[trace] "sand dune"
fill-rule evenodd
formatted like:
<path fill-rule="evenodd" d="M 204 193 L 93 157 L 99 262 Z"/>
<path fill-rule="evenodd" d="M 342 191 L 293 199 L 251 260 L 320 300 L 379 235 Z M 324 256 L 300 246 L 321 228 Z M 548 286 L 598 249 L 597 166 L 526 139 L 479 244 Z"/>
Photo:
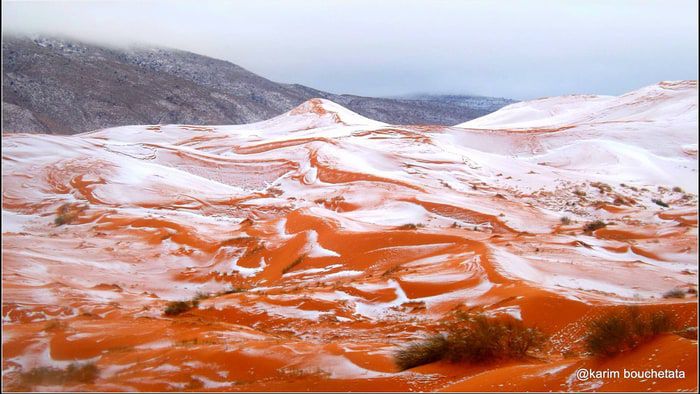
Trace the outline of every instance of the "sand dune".
<path fill-rule="evenodd" d="M 586 355 L 581 341 L 587 322 L 607 311 L 625 305 L 670 312 L 682 326 L 697 326 L 697 296 L 662 298 L 670 290 L 695 291 L 697 280 L 697 82 L 664 82 L 619 97 L 565 96 L 513 104 L 487 116 L 454 127 L 390 125 L 368 119 L 327 100 L 314 99 L 281 116 L 251 125 L 225 126 L 160 125 L 116 127 L 73 136 L 3 134 L 3 378 L 6 389 L 279 391 L 290 390 L 470 391 L 475 390 L 697 390 L 697 341 L 669 333 L 609 361 Z M 440 321 L 461 309 L 511 316 L 540 329 L 551 338 L 546 349 L 526 359 L 480 365 L 437 362 L 399 372 L 391 355 L 404 344 L 440 330 Z M 584 384 L 572 378 L 577 368 L 619 367 L 685 369 L 685 379 L 635 382 L 592 380 Z M 22 374 L 42 366 L 65 367 L 74 363 L 94 363 L 100 372 L 94 382 L 32 385 Z M 176 317 L 162 314 L 168 302 L 192 299 L 199 293 L 206 294 L 197 307 Z M 608 226 L 584 233 L 584 225 L 602 219 Z"/>

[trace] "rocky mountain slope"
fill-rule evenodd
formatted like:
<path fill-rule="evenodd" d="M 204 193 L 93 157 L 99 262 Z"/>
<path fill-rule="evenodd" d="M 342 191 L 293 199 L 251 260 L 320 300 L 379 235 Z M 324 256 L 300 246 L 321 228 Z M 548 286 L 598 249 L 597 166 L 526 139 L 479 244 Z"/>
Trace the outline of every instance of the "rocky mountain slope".
<path fill-rule="evenodd" d="M 435 99 L 391 99 L 332 94 L 300 85 L 278 83 L 268 80 L 231 63 L 183 51 L 158 48 L 115 49 L 51 38 L 36 38 L 3 37 L 2 50 L 3 78 L 3 132 L 42 132 L 68 134 L 129 124 L 243 124 L 267 119 L 287 111 L 311 98 L 326 98 L 370 118 L 394 124 L 456 124 L 487 114 L 512 101 L 503 99 L 475 98 L 475 105 Z"/>

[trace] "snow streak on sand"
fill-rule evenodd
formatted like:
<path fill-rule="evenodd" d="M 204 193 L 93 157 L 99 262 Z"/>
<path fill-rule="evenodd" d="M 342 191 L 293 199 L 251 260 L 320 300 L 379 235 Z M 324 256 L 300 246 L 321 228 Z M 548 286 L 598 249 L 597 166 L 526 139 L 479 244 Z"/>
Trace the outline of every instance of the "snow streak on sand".
<path fill-rule="evenodd" d="M 511 316 L 556 338 L 553 352 L 580 348 L 580 332 L 587 321 L 616 303 L 670 308 L 681 321 L 694 322 L 697 299 L 690 293 L 683 299 L 662 299 L 667 290 L 694 290 L 697 279 L 697 84 L 693 81 L 659 83 L 619 97 L 579 96 L 555 97 L 514 104 L 482 118 L 452 127 L 388 125 L 368 119 L 326 100 L 315 99 L 271 120 L 240 126 L 161 125 L 117 127 L 74 136 L 3 134 L 3 379 L 6 386 L 16 390 L 51 388 L 26 379 L 26 371 L 42 366 L 64 368 L 71 362 L 94 362 L 100 372 L 95 382 L 65 381 L 62 390 L 471 390 L 503 388 L 534 391 L 577 389 L 566 382 L 577 366 L 592 362 L 582 354 L 562 362 L 555 353 L 544 354 L 540 364 L 496 364 L 483 368 L 438 364 L 398 373 L 391 356 L 398 346 L 438 330 L 440 321 L 463 309 Z M 664 339 L 671 355 L 643 354 L 665 367 L 695 369 L 696 342 L 675 336 Z M 162 314 L 169 301 L 199 299 L 199 306 L 175 317 Z M 651 381 L 635 389 L 697 389 L 694 376 L 656 388 Z M 604 220 L 608 226 L 592 232 L 583 231 L 586 222 Z M 616 389 L 604 382 L 597 389 Z"/>

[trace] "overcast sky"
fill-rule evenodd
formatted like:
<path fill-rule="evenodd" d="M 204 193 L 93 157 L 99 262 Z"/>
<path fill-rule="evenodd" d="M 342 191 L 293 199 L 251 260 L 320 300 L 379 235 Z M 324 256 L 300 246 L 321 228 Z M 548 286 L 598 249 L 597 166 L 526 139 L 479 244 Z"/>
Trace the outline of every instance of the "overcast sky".
<path fill-rule="evenodd" d="M 698 79 L 698 1 L 665 0 L 661 1 L 594 1 L 426 1 L 360 1 L 306 0 L 271 1 L 148 1 L 2 2 L 3 33 L 60 34 L 93 42 L 124 45 L 136 42 L 173 47 L 231 61 L 267 78 L 280 82 L 299 83 L 331 92 L 381 96 L 427 93 L 475 94 L 523 99 L 573 93 L 620 94 L 661 80 Z"/>

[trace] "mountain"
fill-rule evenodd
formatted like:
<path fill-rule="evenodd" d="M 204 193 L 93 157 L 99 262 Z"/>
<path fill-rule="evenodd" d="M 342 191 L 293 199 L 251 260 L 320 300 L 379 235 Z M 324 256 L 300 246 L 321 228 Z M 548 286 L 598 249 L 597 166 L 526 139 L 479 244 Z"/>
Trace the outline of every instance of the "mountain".
<path fill-rule="evenodd" d="M 464 107 L 475 109 L 481 109 L 493 112 L 493 107 L 502 107 L 516 102 L 518 101 L 512 99 L 491 97 L 462 95 L 441 95 L 420 94 L 416 95 L 411 95 L 399 98 L 407 99 L 438 102 L 463 106 Z"/>
<path fill-rule="evenodd" d="M 655 391 L 697 391 L 698 230 L 697 82 L 683 81 L 656 84 L 618 97 L 566 96 L 523 102 L 459 127 L 389 124 L 371 119 L 327 99 L 312 99 L 269 119 L 244 125 L 130 125 L 71 135 L 3 134 L 2 168 L 3 387 L 10 391 L 349 391 Z M 439 333 L 467 329 L 466 320 L 480 315 L 482 332 L 500 330 L 491 319 L 544 334 L 545 345 L 521 358 L 498 352 L 491 362 L 447 363 L 441 349 L 410 345 Z M 623 353 L 610 358 L 590 354 L 585 342 L 597 323 L 628 317 L 643 316 L 658 328 L 670 319 L 672 327 L 660 335 L 622 335 Z M 632 371 L 686 371 L 684 378 L 578 380 L 576 370 L 622 368 Z M 402 371 L 396 356 L 414 349 L 417 367 Z M 509 334 L 507 340 L 527 349 L 530 337 Z"/>
<path fill-rule="evenodd" d="M 297 84 L 275 83 L 229 62 L 174 49 L 152 48 L 115 49 L 55 38 L 26 38 L 3 36 L 2 49 L 3 79 L 3 131 L 69 134 L 129 124 L 241 124 L 264 120 L 285 112 L 311 98 L 328 99 L 367 117 L 392 124 L 454 124 L 482 116 L 507 104 L 503 99 L 477 98 L 478 105 L 433 99 L 391 99 L 332 94 Z"/>

